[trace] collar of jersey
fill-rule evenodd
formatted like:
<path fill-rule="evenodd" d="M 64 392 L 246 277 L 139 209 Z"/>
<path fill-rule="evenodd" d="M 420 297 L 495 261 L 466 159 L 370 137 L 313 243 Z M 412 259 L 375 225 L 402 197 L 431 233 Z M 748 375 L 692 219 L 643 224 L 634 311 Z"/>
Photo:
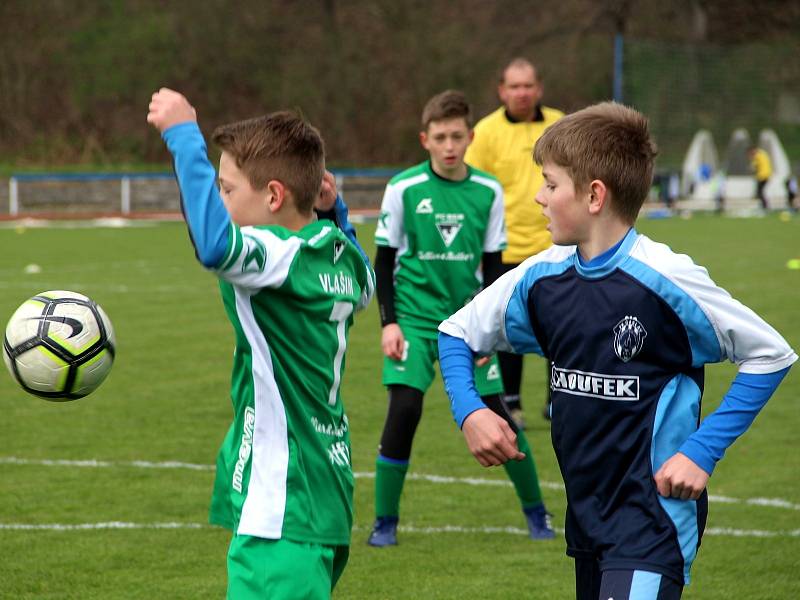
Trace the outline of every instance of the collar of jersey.
<path fill-rule="evenodd" d="M 606 276 L 617 268 L 629 255 L 630 251 L 638 236 L 635 228 L 631 227 L 623 239 L 613 247 L 586 263 L 582 263 L 578 255 L 578 251 L 577 246 L 573 258 L 575 268 L 580 275 L 587 278 L 598 278 Z"/>
<path fill-rule="evenodd" d="M 534 114 L 532 119 L 523 121 L 515 118 L 509 112 L 507 108 L 504 111 L 504 115 L 507 121 L 512 124 L 524 123 L 537 122 L 541 122 L 545 120 L 543 112 L 541 107 L 541 103 L 537 103 L 535 107 Z"/>
<path fill-rule="evenodd" d="M 435 172 L 433 168 L 431 160 L 428 160 L 425 167 L 428 174 L 436 180 L 447 185 L 459 185 L 468 180 L 469 180 L 473 173 L 472 169 L 469 164 L 464 163 L 467 168 L 467 173 L 466 177 L 460 180 L 453 180 L 445 178 Z"/>

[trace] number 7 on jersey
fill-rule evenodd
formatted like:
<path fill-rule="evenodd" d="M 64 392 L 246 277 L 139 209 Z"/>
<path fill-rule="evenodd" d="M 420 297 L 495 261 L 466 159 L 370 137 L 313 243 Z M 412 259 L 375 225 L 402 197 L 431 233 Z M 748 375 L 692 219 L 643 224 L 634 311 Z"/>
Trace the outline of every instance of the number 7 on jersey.
<path fill-rule="evenodd" d="M 334 302 L 329 321 L 338 323 L 336 329 L 338 342 L 338 346 L 333 365 L 333 371 L 334 379 L 329 394 L 328 402 L 331 406 L 335 405 L 338 391 L 341 381 L 341 370 L 344 355 L 347 343 L 345 332 L 346 321 L 355 308 L 351 302 L 339 302 Z"/>

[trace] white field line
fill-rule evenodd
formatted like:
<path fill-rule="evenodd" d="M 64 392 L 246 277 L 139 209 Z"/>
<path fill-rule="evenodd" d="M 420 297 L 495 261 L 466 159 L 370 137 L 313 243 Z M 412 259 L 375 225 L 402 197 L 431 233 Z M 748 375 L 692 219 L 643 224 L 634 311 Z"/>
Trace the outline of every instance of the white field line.
<path fill-rule="evenodd" d="M 127 467 L 161 469 L 185 469 L 203 471 L 215 471 L 215 466 L 171 461 L 161 462 L 139 461 L 117 461 L 83 460 L 41 459 L 25 459 L 14 457 L 0 457 L 0 464 L 19 465 L 52 466 L 87 468 L 110 468 Z"/>
<path fill-rule="evenodd" d="M 73 524 L 34 524 L 12 523 L 0 523 L 0 530 L 29 531 L 67 531 L 123 529 L 202 529 L 211 528 L 211 525 L 200 523 L 180 523 L 176 522 L 156 523 L 137 523 L 114 521 L 110 522 L 87 523 Z"/>
<path fill-rule="evenodd" d="M 426 534 L 456 533 L 479 534 L 495 534 L 528 535 L 527 529 L 512 527 L 466 527 L 449 525 L 434 527 L 420 527 L 399 525 L 398 530 L 402 532 Z M 752 530 L 743 530 L 728 528 L 706 528 L 704 535 L 718 536 L 749 537 L 767 538 L 778 537 L 800 537 L 800 529 L 780 531 Z M 564 530 L 560 528 L 553 528 L 557 533 L 563 534 Z M 357 527 L 353 529 L 368 529 Z"/>
<path fill-rule="evenodd" d="M 214 526 L 205 523 L 177 522 L 153 523 L 140 523 L 114 521 L 110 522 L 68 524 L 45 524 L 0 523 L 0 531 L 52 531 L 57 532 L 103 530 L 171 530 L 186 529 L 195 530 L 210 529 Z M 400 532 L 427 535 L 449 534 L 447 533 L 488 535 L 501 534 L 524 536 L 529 535 L 527 530 L 515 527 L 466 527 L 453 525 L 421 527 L 410 525 L 403 525 L 399 527 Z M 800 529 L 780 531 L 746 530 L 727 528 L 707 528 L 704 534 L 710 536 L 757 538 L 800 537 Z M 368 527 L 356 526 L 352 529 L 358 531 L 368 531 Z M 563 534 L 563 529 L 555 528 L 556 533 Z"/>
<path fill-rule="evenodd" d="M 59 221 L 54 219 L 26 218 L 0 222 L 0 229 L 14 229 L 22 234 L 27 229 L 58 229 L 115 228 L 131 228 L 152 227 L 156 226 L 165 219 L 128 219 L 117 217 Z M 169 221 L 178 220 L 177 219 L 168 219 Z"/>
<path fill-rule="evenodd" d="M 91 460 L 35 459 L 26 459 L 15 457 L 0 457 L 0 464 L 90 468 L 118 468 L 123 467 L 153 469 L 182 469 L 200 471 L 214 471 L 215 467 L 211 465 L 198 464 L 173 461 L 154 462 L 150 461 L 113 461 Z M 466 477 L 454 477 L 431 474 L 409 473 L 406 479 L 441 484 L 459 484 L 477 486 L 495 486 L 508 487 L 512 484 L 506 480 Z M 725 496 L 709 495 L 709 501 L 724 504 L 738 504 L 769 507 L 800 511 L 800 505 L 784 499 L 776 498 L 736 498 Z M 562 483 L 540 481 L 540 486 L 544 488 L 563 491 L 564 487 Z M 354 472 L 356 479 L 371 479 L 375 477 L 375 472 Z"/>

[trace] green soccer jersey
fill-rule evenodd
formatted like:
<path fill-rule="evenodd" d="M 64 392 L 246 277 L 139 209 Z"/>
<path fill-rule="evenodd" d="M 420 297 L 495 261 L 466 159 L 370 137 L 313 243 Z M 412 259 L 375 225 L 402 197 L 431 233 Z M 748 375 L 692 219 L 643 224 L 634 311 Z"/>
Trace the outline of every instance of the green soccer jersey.
<path fill-rule="evenodd" d="M 231 384 L 234 421 L 220 449 L 210 516 L 213 523 L 226 526 L 243 535 L 334 545 L 349 544 L 352 521 L 353 474 L 351 469 L 348 421 L 339 395 L 348 333 L 354 310 L 365 307 L 374 291 L 374 276 L 354 245 L 330 221 L 317 221 L 296 232 L 277 226 L 231 227 L 228 250 L 217 271 L 225 309 L 234 328 L 236 343 Z"/>
<path fill-rule="evenodd" d="M 483 252 L 500 252 L 506 245 L 502 188 L 496 179 L 488 174 L 468 166 L 468 176 L 462 181 L 451 181 L 436 175 L 427 161 L 395 176 L 388 184 L 382 202 L 380 217 L 375 236 L 376 245 L 397 248 L 395 271 L 395 307 L 400 324 L 418 331 L 420 335 L 436 339 L 438 325 L 463 306 L 480 287 L 479 268 Z"/>

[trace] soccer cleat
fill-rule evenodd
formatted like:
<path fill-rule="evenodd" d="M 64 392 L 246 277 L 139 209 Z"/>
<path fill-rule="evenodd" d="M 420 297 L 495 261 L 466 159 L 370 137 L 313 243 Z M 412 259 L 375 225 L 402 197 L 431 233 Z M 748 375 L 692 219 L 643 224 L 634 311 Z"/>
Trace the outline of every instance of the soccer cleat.
<path fill-rule="evenodd" d="M 540 504 L 533 507 L 523 509 L 527 522 L 530 538 L 536 540 L 541 540 L 552 539 L 556 536 L 552 527 L 550 519 L 552 515 L 546 511 L 544 504 Z"/>
<path fill-rule="evenodd" d="M 397 545 L 397 529 L 399 518 L 387 516 L 388 517 L 377 517 L 371 533 L 367 542 L 369 546 L 380 547 Z"/>

